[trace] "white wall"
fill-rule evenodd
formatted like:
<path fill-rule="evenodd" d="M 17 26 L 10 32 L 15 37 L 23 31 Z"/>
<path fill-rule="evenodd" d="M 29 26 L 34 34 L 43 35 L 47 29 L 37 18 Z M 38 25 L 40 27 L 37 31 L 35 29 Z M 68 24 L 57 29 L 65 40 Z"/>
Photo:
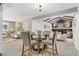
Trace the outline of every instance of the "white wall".
<path fill-rule="evenodd" d="M 45 29 L 43 27 L 44 24 L 40 21 L 36 20 L 32 20 L 32 31 L 41 30 Z"/>
<path fill-rule="evenodd" d="M 11 7 L 9 7 L 5 5 L 2 7 L 4 7 L 3 10 L 3 20 L 7 21 L 11 21 L 20 22 L 23 24 L 23 28 L 26 30 L 31 30 L 32 25 L 31 27 L 32 22 L 31 24 L 31 20 L 27 19 L 27 18 L 29 15 L 30 13 L 31 15 L 31 11 L 30 10 L 32 9 L 29 9 L 30 8 L 30 4 L 11 4 Z M 29 10 L 27 10 L 27 6 L 28 7 Z M 25 7 L 24 8 L 24 6 L 25 6 Z M 17 24 L 16 23 L 16 25 L 17 25 Z"/>
<path fill-rule="evenodd" d="M 35 20 L 32 20 L 32 31 L 40 30 L 43 31 L 50 31 L 51 29 L 51 24 L 43 22 L 42 20 L 41 22 L 42 19 L 37 20 L 39 19 Z M 44 24 L 48 26 L 50 28 L 44 28 Z"/>
<path fill-rule="evenodd" d="M 26 20 L 28 19 L 22 21 L 23 25 L 23 29 L 28 30 L 32 30 L 32 20 Z"/>
<path fill-rule="evenodd" d="M 0 6 L 0 53 L 2 53 L 2 11 Z"/>
<path fill-rule="evenodd" d="M 75 15 L 74 28 L 74 43 L 77 50 L 79 51 L 79 5 L 78 7 L 78 11 L 76 15 Z"/>
<path fill-rule="evenodd" d="M 3 10 L 3 20 L 8 21 L 14 21 L 18 23 L 19 22 L 21 22 L 23 24 L 23 28 L 26 30 L 31 30 L 31 26 L 32 28 L 31 24 L 33 23 L 30 22 L 32 21 L 26 18 L 21 17 L 16 14 L 15 10 L 10 10 L 10 8 L 7 8 Z M 17 26 L 17 25 L 16 24 L 16 26 Z"/>

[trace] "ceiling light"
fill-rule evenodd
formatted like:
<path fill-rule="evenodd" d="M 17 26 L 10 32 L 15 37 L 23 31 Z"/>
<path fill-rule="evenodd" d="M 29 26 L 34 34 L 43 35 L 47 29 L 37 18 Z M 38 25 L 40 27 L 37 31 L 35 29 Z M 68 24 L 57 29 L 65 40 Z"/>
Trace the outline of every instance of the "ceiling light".
<path fill-rule="evenodd" d="M 36 12 L 38 13 L 42 13 L 43 12 L 45 7 L 44 6 L 43 4 L 37 4 L 35 7 Z"/>

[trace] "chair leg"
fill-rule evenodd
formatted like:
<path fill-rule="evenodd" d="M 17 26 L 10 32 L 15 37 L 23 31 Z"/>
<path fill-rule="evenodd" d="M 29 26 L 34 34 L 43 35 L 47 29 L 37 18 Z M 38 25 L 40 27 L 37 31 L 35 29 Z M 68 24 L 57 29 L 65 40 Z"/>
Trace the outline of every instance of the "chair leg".
<path fill-rule="evenodd" d="M 24 52 L 24 46 L 23 44 L 22 52 L 21 56 L 23 56 Z"/>
<path fill-rule="evenodd" d="M 28 57 L 30 54 L 30 48 L 28 51 Z"/>
<path fill-rule="evenodd" d="M 45 51 L 48 51 L 47 47 L 46 46 Z"/>
<path fill-rule="evenodd" d="M 56 54 L 57 55 L 58 55 L 57 44 L 55 44 Z"/>
<path fill-rule="evenodd" d="M 53 55 L 55 55 L 54 50 L 54 44 L 53 46 L 53 50 L 52 48 L 53 52 Z"/>
<path fill-rule="evenodd" d="M 28 56 L 31 56 L 32 49 L 31 47 L 28 51 Z"/>

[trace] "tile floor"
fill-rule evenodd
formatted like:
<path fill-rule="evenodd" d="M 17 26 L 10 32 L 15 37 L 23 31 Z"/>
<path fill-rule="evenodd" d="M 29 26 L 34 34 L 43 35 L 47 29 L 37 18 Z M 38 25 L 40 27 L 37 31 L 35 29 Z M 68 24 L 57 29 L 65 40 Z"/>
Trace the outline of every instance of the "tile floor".
<path fill-rule="evenodd" d="M 22 39 L 18 39 L 11 41 L 6 41 L 8 42 L 5 41 L 3 46 L 4 46 L 3 52 L 4 50 L 3 55 L 6 56 L 21 56 L 22 46 Z M 74 43 L 64 42 L 57 41 L 58 51 L 58 55 L 61 56 L 79 56 L 79 53 L 78 52 L 75 48 L 73 44 Z M 45 53 L 42 55 L 43 54 L 39 54 L 39 56 L 48 56 L 50 55 Z M 34 54 L 34 56 L 35 56 L 35 55 Z"/>

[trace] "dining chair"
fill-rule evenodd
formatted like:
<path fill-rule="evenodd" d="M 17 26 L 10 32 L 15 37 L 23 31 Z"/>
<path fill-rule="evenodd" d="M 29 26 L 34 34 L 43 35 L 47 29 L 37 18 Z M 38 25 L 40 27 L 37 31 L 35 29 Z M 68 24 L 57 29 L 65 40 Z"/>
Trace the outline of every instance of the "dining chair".
<path fill-rule="evenodd" d="M 57 46 L 56 41 L 57 31 L 53 32 L 52 30 L 49 34 L 49 35 L 48 39 L 44 40 L 44 42 L 47 46 L 45 49 L 45 51 L 49 53 L 54 55 L 58 55 Z M 48 52 L 48 50 L 49 50 L 49 51 Z"/>
<path fill-rule="evenodd" d="M 22 56 L 26 55 L 25 53 L 27 52 L 27 55 L 30 55 L 29 56 L 33 54 L 32 51 L 33 53 L 33 47 L 32 46 L 36 43 L 32 43 L 31 40 L 31 36 L 30 31 L 25 31 L 27 32 L 22 32 L 23 45 L 22 50 Z"/>

